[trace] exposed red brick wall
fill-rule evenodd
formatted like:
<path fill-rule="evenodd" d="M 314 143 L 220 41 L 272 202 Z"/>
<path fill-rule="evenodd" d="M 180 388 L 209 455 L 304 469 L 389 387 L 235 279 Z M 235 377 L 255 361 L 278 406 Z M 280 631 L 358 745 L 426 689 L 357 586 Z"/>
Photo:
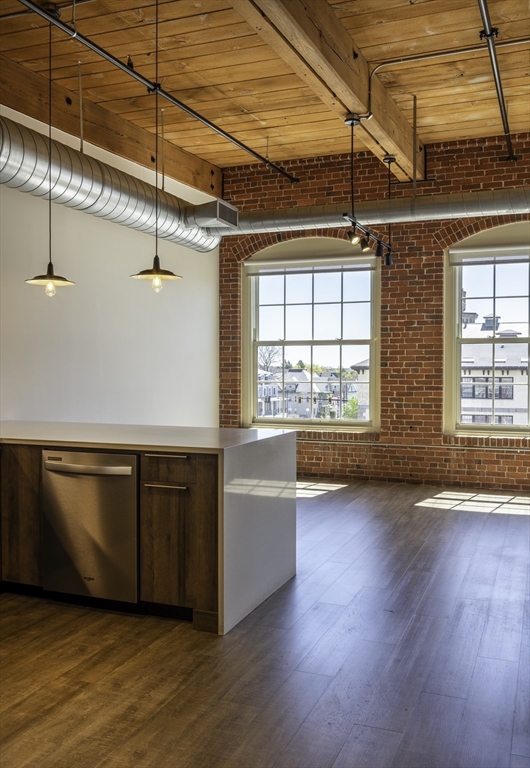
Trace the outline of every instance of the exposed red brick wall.
<path fill-rule="evenodd" d="M 444 436 L 442 427 L 443 395 L 443 249 L 474 233 L 530 216 L 499 216 L 495 217 L 396 224 L 392 226 L 392 241 L 397 251 L 393 268 L 383 268 L 381 294 L 381 429 L 379 433 L 298 430 L 298 465 L 300 474 L 332 478 L 370 478 L 439 483 L 530 491 L 530 438 L 489 438 Z M 290 161 L 282 165 L 301 180 L 297 186 L 259 164 L 225 170 L 224 196 L 242 211 L 350 202 L 349 155 L 339 156 Z M 418 183 L 417 194 L 450 194 L 475 190 L 525 186 L 530 176 L 530 134 L 514 136 L 514 150 L 520 159 L 517 164 L 498 161 L 507 151 L 501 137 L 427 146 L 427 181 Z M 220 324 L 220 422 L 223 427 L 241 425 L 241 261 L 277 241 L 276 233 L 224 238 L 221 245 L 220 272 L 221 317 Z M 358 153 L 355 163 L 355 201 L 380 199 L 387 196 L 387 170 L 373 155 Z M 282 233 L 282 240 L 312 236 L 345 238 L 345 229 Z M 392 198 L 413 194 L 410 184 L 392 184 Z"/>

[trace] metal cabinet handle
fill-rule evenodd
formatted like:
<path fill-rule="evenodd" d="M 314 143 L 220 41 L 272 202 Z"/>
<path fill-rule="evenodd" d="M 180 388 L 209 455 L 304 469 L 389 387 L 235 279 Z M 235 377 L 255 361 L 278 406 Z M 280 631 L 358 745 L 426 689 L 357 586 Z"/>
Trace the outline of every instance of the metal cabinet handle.
<path fill-rule="evenodd" d="M 188 488 L 187 486 L 171 485 L 160 484 L 148 483 L 144 483 L 144 487 L 151 488 L 173 489 L 176 490 L 187 490 Z"/>
<path fill-rule="evenodd" d="M 180 459 L 184 459 L 184 460 L 188 459 L 188 455 L 166 454 L 159 454 L 145 453 L 144 456 L 147 457 L 161 458 Z"/>
<path fill-rule="evenodd" d="M 46 470 L 56 472 L 78 474 L 103 475 L 132 475 L 132 466 L 110 466 L 88 465 L 65 463 L 53 461 L 45 461 L 44 465 Z"/>

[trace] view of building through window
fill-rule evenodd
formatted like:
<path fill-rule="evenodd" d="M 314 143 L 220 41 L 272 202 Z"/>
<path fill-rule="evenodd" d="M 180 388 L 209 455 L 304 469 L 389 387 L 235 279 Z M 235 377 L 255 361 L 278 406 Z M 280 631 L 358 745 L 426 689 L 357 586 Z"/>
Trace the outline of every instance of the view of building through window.
<path fill-rule="evenodd" d="M 256 332 L 254 346 L 255 419 L 271 419 L 331 421 L 335 420 L 368 422 L 371 418 L 370 410 L 372 339 L 372 286 L 373 266 L 364 263 L 365 268 L 344 266 L 339 268 L 310 268 L 303 270 L 271 270 L 254 278 Z"/>
<path fill-rule="evenodd" d="M 460 362 L 460 424 L 529 426 L 529 399 L 528 376 L 530 295 L 528 262 L 508 263 L 488 263 L 461 265 L 461 309 L 458 339 L 458 358 Z"/>

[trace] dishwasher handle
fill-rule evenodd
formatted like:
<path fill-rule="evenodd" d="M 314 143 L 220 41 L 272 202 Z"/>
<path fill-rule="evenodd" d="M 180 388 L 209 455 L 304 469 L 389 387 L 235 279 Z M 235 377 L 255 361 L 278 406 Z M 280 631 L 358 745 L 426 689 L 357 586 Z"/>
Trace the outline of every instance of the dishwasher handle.
<path fill-rule="evenodd" d="M 105 466 L 65 463 L 48 460 L 44 462 L 45 469 L 49 471 L 74 474 L 101 475 L 132 475 L 132 466 Z"/>

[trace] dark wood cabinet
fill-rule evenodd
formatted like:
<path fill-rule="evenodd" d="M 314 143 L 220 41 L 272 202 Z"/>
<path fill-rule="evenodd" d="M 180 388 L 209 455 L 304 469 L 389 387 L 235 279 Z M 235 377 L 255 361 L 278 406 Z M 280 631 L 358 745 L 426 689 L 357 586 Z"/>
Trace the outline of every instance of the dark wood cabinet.
<path fill-rule="evenodd" d="M 1 468 L 0 488 L 1 500 L 2 580 L 27 585 L 40 586 L 39 560 L 40 546 L 40 496 L 41 474 L 41 450 L 40 446 L 22 445 L 2 445 L 0 462 Z"/>
<path fill-rule="evenodd" d="M 194 628 L 217 632 L 218 594 L 218 462 L 217 455 L 201 454 L 181 455 L 141 454 L 140 524 L 140 597 L 142 601 L 192 608 Z"/>

